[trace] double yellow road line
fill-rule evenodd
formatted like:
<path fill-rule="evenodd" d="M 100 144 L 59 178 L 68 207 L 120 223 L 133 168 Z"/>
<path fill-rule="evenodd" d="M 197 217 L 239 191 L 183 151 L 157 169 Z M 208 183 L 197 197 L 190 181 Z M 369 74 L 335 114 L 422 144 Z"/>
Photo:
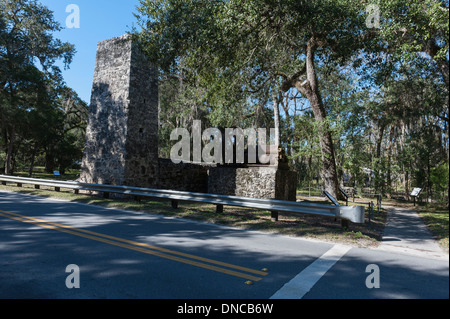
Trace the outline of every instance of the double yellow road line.
<path fill-rule="evenodd" d="M 58 231 L 120 247 L 159 257 L 186 264 L 238 277 L 257 282 L 263 278 L 259 276 L 265 276 L 269 274 L 264 271 L 252 269 L 189 254 L 130 240 L 73 227 L 36 218 L 0 210 L 0 216 L 22 222 L 33 224 L 41 227 Z"/>

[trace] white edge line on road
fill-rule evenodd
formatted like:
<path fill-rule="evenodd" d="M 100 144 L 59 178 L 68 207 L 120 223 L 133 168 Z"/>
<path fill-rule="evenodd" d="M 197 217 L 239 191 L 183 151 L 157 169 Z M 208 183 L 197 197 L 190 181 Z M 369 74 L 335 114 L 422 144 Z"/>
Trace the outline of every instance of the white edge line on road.
<path fill-rule="evenodd" d="M 348 252 L 353 247 L 338 244 L 334 246 L 297 275 L 287 283 L 269 299 L 299 299 L 303 298 L 328 270 Z"/>

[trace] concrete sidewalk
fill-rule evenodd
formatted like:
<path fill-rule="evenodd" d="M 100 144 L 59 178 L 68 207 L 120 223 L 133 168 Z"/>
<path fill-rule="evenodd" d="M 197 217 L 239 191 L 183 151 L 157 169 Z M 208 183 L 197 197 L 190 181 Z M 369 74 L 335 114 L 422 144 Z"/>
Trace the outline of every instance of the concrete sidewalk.
<path fill-rule="evenodd" d="M 416 211 L 397 207 L 386 207 L 388 211 L 388 217 L 383 236 L 382 242 L 377 249 L 387 251 L 410 255 L 420 256 L 420 257 L 443 260 L 449 260 L 449 254 L 442 249 L 432 235 Z"/>

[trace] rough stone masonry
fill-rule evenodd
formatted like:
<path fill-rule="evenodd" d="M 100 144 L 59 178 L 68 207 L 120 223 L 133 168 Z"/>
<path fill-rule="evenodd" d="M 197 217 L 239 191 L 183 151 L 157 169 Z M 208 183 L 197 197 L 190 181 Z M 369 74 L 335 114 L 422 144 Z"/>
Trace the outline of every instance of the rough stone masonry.
<path fill-rule="evenodd" d="M 285 167 L 262 165 L 242 166 L 224 165 L 208 165 L 188 163 L 176 164 L 167 159 L 158 159 L 158 86 L 156 69 L 147 62 L 145 56 L 139 52 L 139 48 L 130 35 L 126 35 L 97 43 L 98 44 L 85 147 L 80 178 L 80 182 L 168 189 L 262 198 L 295 200 L 296 190 L 296 173 Z"/>
<path fill-rule="evenodd" d="M 80 181 L 90 183 L 137 186 L 142 187 L 157 187 L 156 179 L 158 167 L 158 87 L 156 71 L 147 61 L 129 35 L 125 35 L 98 43 L 86 139 Z"/>

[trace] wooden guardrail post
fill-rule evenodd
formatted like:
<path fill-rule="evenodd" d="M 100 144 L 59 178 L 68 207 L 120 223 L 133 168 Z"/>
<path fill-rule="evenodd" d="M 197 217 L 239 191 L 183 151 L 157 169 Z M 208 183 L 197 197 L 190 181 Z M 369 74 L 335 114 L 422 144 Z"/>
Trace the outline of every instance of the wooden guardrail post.
<path fill-rule="evenodd" d="M 271 211 L 271 221 L 274 222 L 278 221 L 279 217 L 279 215 L 278 211 Z"/>
<path fill-rule="evenodd" d="M 345 229 L 349 228 L 349 220 L 343 219 L 341 219 L 341 226 L 344 230 Z"/>

